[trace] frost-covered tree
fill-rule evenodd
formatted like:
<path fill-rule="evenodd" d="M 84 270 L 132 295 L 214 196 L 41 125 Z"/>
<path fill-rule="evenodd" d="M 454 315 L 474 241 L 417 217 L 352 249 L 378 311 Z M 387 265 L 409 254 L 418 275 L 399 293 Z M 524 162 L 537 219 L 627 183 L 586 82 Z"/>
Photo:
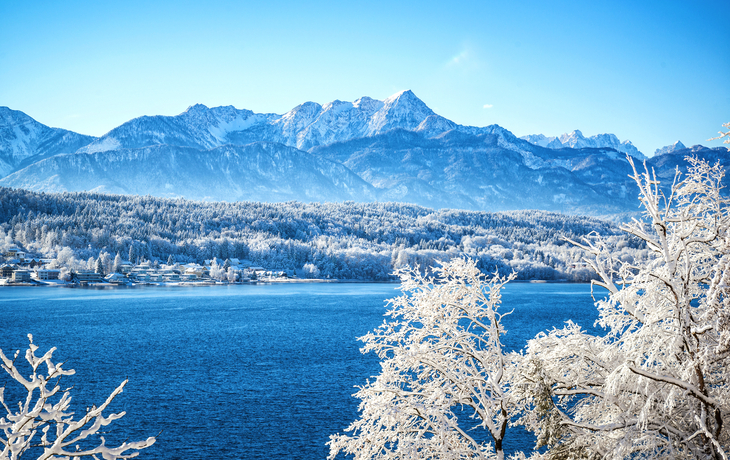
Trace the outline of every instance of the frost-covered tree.
<path fill-rule="evenodd" d="M 103 250 L 99 255 L 99 261 L 101 262 L 104 274 L 113 273 L 113 262 L 109 253 Z M 97 265 L 98 268 L 98 262 Z"/>
<path fill-rule="evenodd" d="M 120 273 L 121 271 L 122 260 L 120 255 L 121 254 L 117 253 L 114 259 L 113 266 L 113 272 L 116 273 Z"/>
<path fill-rule="evenodd" d="M 214 258 L 211 264 L 209 271 L 210 277 L 213 279 L 221 281 L 226 278 L 226 271 L 217 263 L 217 259 Z"/>
<path fill-rule="evenodd" d="M 101 258 L 100 258 L 98 259 L 97 260 L 95 269 L 95 273 L 102 275 L 105 275 L 103 262 Z"/>
<path fill-rule="evenodd" d="M 61 268 L 59 267 L 75 268 L 78 264 L 75 258 L 72 248 L 64 247 L 57 253 L 56 257 L 51 265 L 51 268 Z"/>
<path fill-rule="evenodd" d="M 304 276 L 307 278 L 316 278 L 320 276 L 320 271 L 317 266 L 311 263 L 306 263 L 308 264 L 304 264 L 303 269 Z"/>
<path fill-rule="evenodd" d="M 229 267 L 227 271 L 227 280 L 230 282 L 234 282 L 238 280 L 238 273 L 231 267 Z"/>
<path fill-rule="evenodd" d="M 345 430 L 349 433 L 332 436 L 329 443 L 331 460 L 341 452 L 353 456 L 355 460 L 436 458 L 443 459 L 486 458 L 504 458 L 502 444 L 509 419 L 510 396 L 504 375 L 511 362 L 504 356 L 500 336 L 503 332 L 501 321 L 504 314 L 498 311 L 503 285 L 515 276 L 486 278 L 471 260 L 455 259 L 434 269 L 434 276 L 425 276 L 417 268 L 399 270 L 403 295 L 389 301 L 388 320 L 381 326 L 361 339 L 365 344 L 361 352 L 375 352 L 381 360 L 381 371 L 375 380 L 360 388 L 355 396 L 360 399 L 360 418 Z"/>
<path fill-rule="evenodd" d="M 135 264 L 137 260 L 138 254 L 136 249 L 134 245 L 130 245 L 129 251 L 128 255 L 130 263 Z"/>
<path fill-rule="evenodd" d="M 728 129 L 728 131 L 719 131 L 719 136 L 714 138 L 708 139 L 711 140 L 716 140 L 728 137 L 728 139 L 723 140 L 723 143 L 730 144 L 730 122 L 729 122 L 722 125 L 725 129 Z"/>
<path fill-rule="evenodd" d="M 125 459 L 137 456 L 138 451 L 154 444 L 156 440 L 153 436 L 143 441 L 124 442 L 117 447 L 107 446 L 103 434 L 112 422 L 124 416 L 126 412 L 114 413 L 105 417 L 103 413 L 114 399 L 122 392 L 127 380 L 118 386 L 100 406 L 92 406 L 76 421 L 74 412 L 70 411 L 71 396 L 69 389 L 63 390 L 59 383 L 62 377 L 74 374 L 74 370 L 64 370 L 61 363 L 54 363 L 51 358 L 56 348 L 52 348 L 40 357 L 35 354 L 38 348 L 33 342 L 33 337 L 29 335 L 29 348 L 24 354 L 32 372 L 27 378 L 24 374 L 25 370 L 16 363 L 19 351 L 10 360 L 0 349 L 0 366 L 10 378 L 10 382 L 19 384 L 27 394 L 17 404 L 5 400 L 5 387 L 0 388 L 0 404 L 5 413 L 0 419 L 0 459 L 18 459 L 25 453 L 39 454 L 38 460 L 84 457 L 102 458 L 106 460 Z"/>
<path fill-rule="evenodd" d="M 521 369 L 523 380 L 516 391 L 526 404 L 522 422 L 538 434 L 539 443 L 548 447 L 546 458 L 692 458 L 727 459 L 730 454 L 730 220 L 728 201 L 720 193 L 723 168 L 690 158 L 691 166 L 684 181 L 677 178 L 666 196 L 652 172 L 634 173 L 645 217 L 625 226 L 624 230 L 644 241 L 652 256 L 638 264 L 619 260 L 613 249 L 600 237 L 587 238 L 581 245 L 593 256 L 588 261 L 601 278 L 595 284 L 607 290 L 607 297 L 598 300 L 599 324 L 607 331 L 603 336 L 590 335 L 573 323 L 530 340 Z"/>

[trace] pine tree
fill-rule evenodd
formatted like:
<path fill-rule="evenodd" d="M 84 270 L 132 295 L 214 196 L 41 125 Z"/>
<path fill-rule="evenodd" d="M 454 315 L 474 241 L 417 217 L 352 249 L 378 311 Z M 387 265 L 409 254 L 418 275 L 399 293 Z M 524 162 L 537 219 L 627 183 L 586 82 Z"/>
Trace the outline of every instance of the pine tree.
<path fill-rule="evenodd" d="M 113 271 L 116 273 L 120 273 L 121 271 L 122 260 L 120 255 L 118 251 L 117 253 L 114 260 Z"/>

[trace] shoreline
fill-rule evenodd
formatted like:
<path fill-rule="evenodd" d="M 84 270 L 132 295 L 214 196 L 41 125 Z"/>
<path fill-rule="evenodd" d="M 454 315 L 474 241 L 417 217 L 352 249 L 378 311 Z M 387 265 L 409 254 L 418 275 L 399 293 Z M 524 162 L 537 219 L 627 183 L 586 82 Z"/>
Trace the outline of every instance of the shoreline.
<path fill-rule="evenodd" d="M 5 287 L 43 287 L 66 288 L 125 288 L 148 287 L 188 287 L 211 286 L 232 286 L 255 285 L 290 284 L 298 284 L 325 283 L 339 284 L 356 283 L 365 284 L 369 283 L 374 284 L 397 284 L 397 281 L 346 280 L 318 279 L 274 279 L 272 280 L 259 280 L 243 282 L 221 282 L 209 280 L 176 282 L 150 282 L 110 283 L 106 282 L 84 283 L 52 282 L 21 282 L 1 283 L 0 288 Z"/>
<path fill-rule="evenodd" d="M 232 286 L 255 285 L 294 284 L 323 283 L 342 284 L 399 284 L 399 280 L 384 281 L 341 279 L 308 279 L 286 278 L 284 279 L 272 279 L 241 282 L 222 282 L 210 280 L 175 282 L 150 282 L 110 283 L 106 282 L 90 283 L 46 282 L 41 281 L 0 283 L 0 288 L 5 287 L 44 287 L 67 288 L 125 288 L 148 287 L 188 287 L 211 286 Z M 532 284 L 590 284 L 590 281 L 586 282 L 563 280 L 514 280 L 509 283 Z"/>

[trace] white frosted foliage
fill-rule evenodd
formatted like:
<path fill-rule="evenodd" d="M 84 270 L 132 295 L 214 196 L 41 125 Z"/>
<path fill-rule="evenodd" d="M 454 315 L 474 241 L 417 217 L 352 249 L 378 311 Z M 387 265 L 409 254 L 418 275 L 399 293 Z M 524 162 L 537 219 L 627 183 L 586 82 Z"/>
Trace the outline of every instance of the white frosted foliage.
<path fill-rule="evenodd" d="M 509 395 L 504 377 L 509 361 L 503 355 L 501 336 L 500 290 L 511 277 L 486 278 L 471 260 L 455 259 L 435 269 L 434 277 L 426 276 L 410 268 L 397 271 L 401 279 L 403 295 L 389 301 L 388 320 L 381 326 L 361 339 L 365 344 L 361 352 L 374 352 L 381 358 L 381 373 L 354 395 L 360 399 L 360 418 L 346 429 L 349 434 L 332 436 L 329 443 L 331 460 L 341 452 L 354 456 L 355 460 L 430 458 L 450 459 L 465 458 L 504 458 L 501 446 L 508 420 Z M 482 442 L 474 439 L 475 430 L 481 430 L 491 442 Z"/>
<path fill-rule="evenodd" d="M 26 379 L 16 365 L 19 350 L 11 360 L 0 351 L 0 365 L 14 383 L 21 385 L 27 392 L 27 396 L 17 403 L 5 400 L 5 385 L 0 390 L 0 403 L 4 411 L 4 416 L 0 417 L 0 460 L 18 459 L 31 448 L 43 448 L 42 453 L 37 459 L 66 459 L 80 457 L 109 460 L 132 458 L 138 456 L 138 451 L 154 444 L 156 439 L 152 436 L 143 441 L 124 442 L 117 447 L 108 446 L 101 435 L 113 421 L 125 416 L 125 412 L 113 413 L 107 416 L 103 414 L 113 399 L 123 391 L 126 380 L 115 389 L 100 406 L 92 406 L 78 420 L 74 420 L 74 413 L 69 410 L 71 400 L 70 389 L 62 390 L 59 383 L 63 376 L 73 375 L 76 371 L 63 369 L 61 363 L 52 363 L 52 355 L 56 349 L 52 348 L 40 357 L 36 355 L 38 349 L 29 333 L 29 347 L 24 356 L 33 372 Z"/>
<path fill-rule="evenodd" d="M 663 193 L 654 174 L 633 172 L 644 210 L 644 219 L 627 224 L 623 229 L 645 243 L 652 256 L 638 265 L 618 260 L 609 244 L 597 236 L 580 243 L 593 256 L 587 261 L 602 278 L 596 284 L 608 290 L 608 296 L 596 302 L 599 312 L 598 325 L 607 331 L 601 336 L 590 335 L 573 323 L 530 340 L 521 368 L 522 382 L 515 388 L 525 404 L 521 422 L 537 433 L 539 443 L 548 446 L 548 454 L 562 458 L 694 458 L 727 459 L 730 451 L 730 255 L 730 218 L 727 199 L 720 194 L 723 169 L 688 157 L 691 166 L 684 181 L 676 177 L 669 194 Z"/>

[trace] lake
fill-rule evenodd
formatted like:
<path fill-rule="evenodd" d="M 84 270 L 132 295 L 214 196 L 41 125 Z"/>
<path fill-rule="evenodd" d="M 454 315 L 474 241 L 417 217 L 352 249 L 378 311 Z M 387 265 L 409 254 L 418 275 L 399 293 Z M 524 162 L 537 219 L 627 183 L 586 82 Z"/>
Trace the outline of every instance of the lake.
<path fill-rule="evenodd" d="M 6 355 L 27 347 L 26 334 L 32 333 L 41 353 L 55 346 L 54 361 L 65 361 L 65 368 L 77 370 L 63 384 L 75 386 L 72 393 L 79 414 L 90 404 L 99 404 L 127 377 L 130 381 L 111 406 L 113 411 L 127 411 L 127 415 L 113 424 L 106 440 L 141 440 L 161 433 L 156 444 L 140 453 L 139 459 L 325 459 L 329 434 L 341 432 L 357 417 L 357 400 L 350 395 L 379 369 L 377 356 L 360 354 L 357 339 L 383 322 L 384 300 L 399 295 L 398 284 L 342 284 L 293 284 L 87 289 L 20 287 L 0 288 L 0 347 Z M 503 310 L 515 310 L 503 320 L 508 333 L 502 340 L 510 349 L 521 349 L 529 337 L 571 319 L 590 331 L 597 316 L 588 284 L 550 284 L 510 283 L 503 293 Z M 507 451 L 533 443 L 526 432 L 517 432 L 505 441 Z M 0 385 L 9 382 L 4 371 L 0 377 Z M 10 400 L 11 390 L 8 386 L 5 400 Z"/>

